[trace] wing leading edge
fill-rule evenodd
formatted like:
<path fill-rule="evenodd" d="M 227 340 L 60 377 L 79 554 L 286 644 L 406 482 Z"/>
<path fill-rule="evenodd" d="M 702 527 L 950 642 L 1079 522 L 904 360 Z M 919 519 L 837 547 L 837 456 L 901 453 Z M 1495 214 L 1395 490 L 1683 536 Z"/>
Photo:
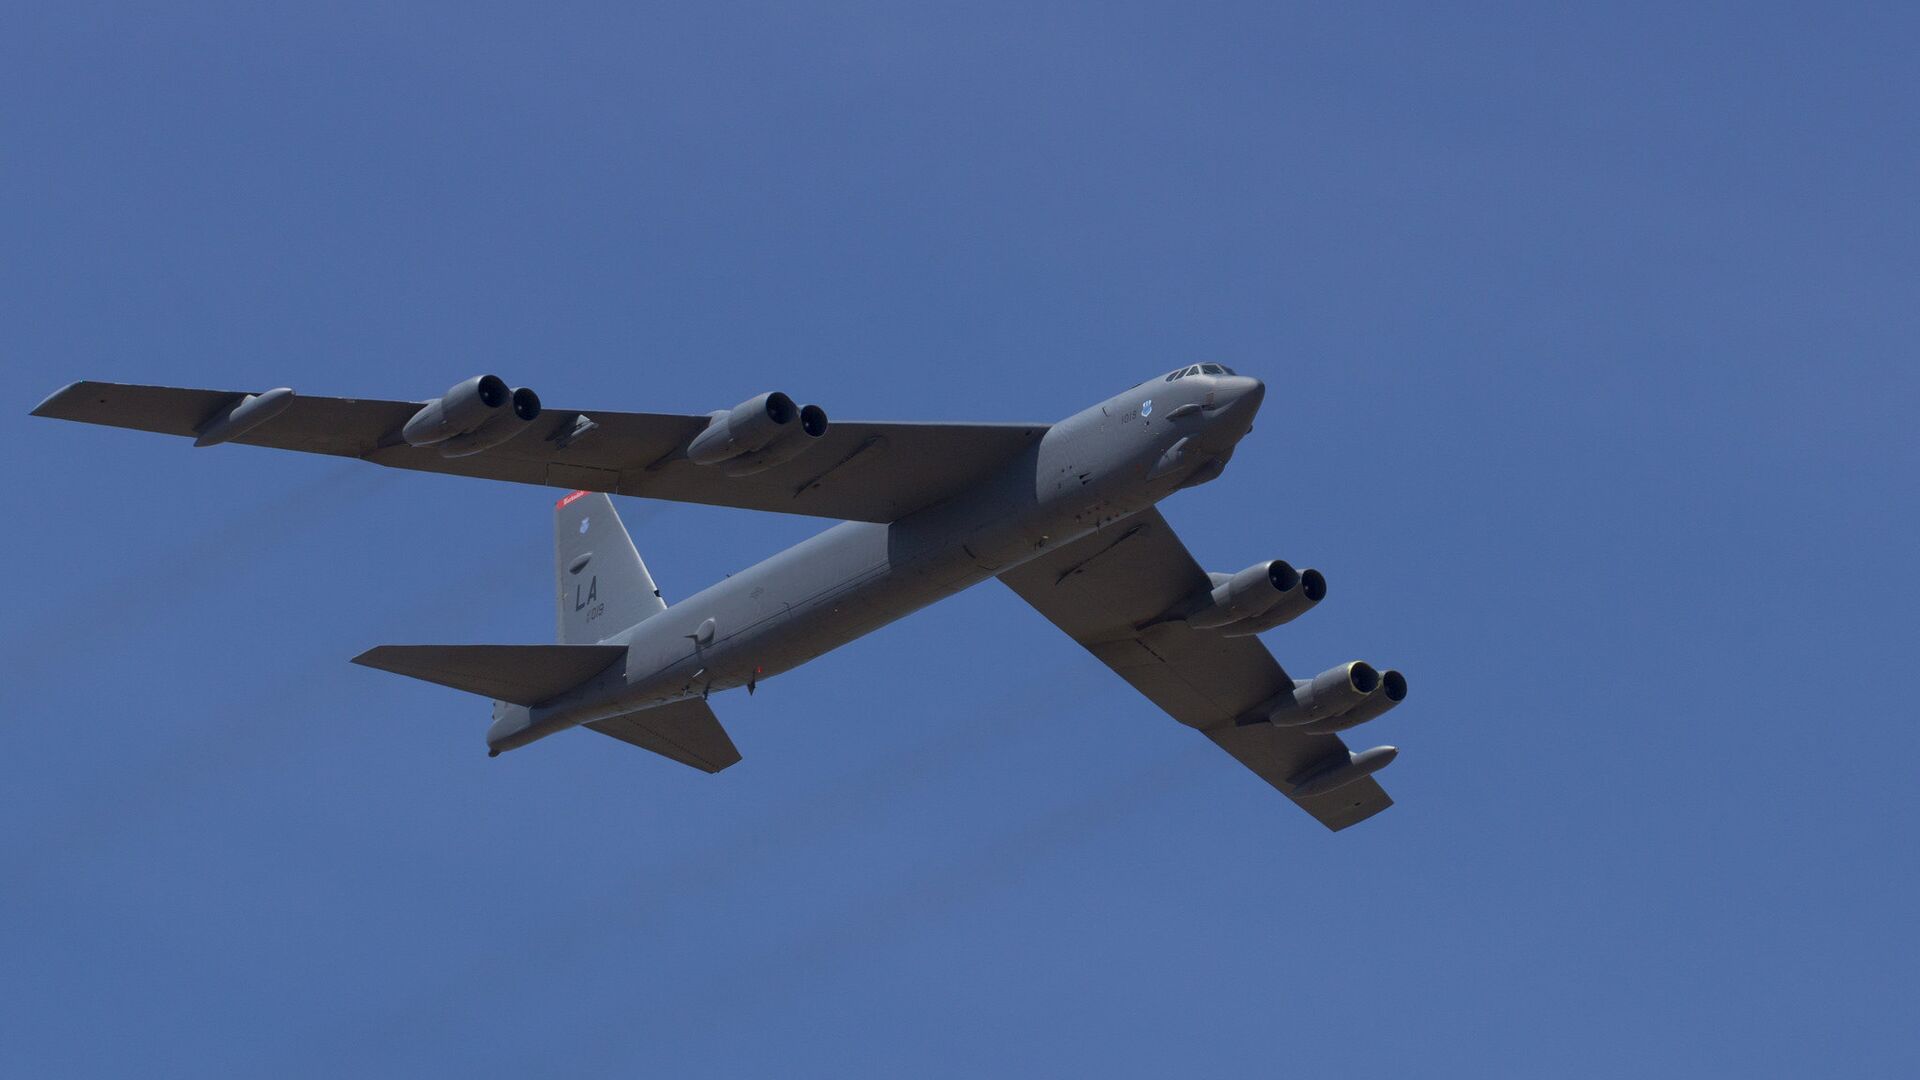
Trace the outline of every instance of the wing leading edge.
<path fill-rule="evenodd" d="M 1319 795 L 1295 798 L 1290 780 L 1327 763 L 1344 760 L 1348 749 L 1338 735 L 1306 733 L 1265 723 L 1236 726 L 1235 721 L 1294 685 L 1290 677 L 1256 636 L 1227 638 L 1174 621 L 1138 628 L 1211 585 L 1211 581 L 1157 510 L 1147 510 L 999 576 L 1003 582 L 1107 666 L 1179 722 L 1196 729 L 1331 830 L 1344 829 L 1393 805 L 1390 796 L 1370 777 Z"/>
<path fill-rule="evenodd" d="M 414 447 L 398 436 L 421 402 L 291 396 L 268 419 L 230 438 L 237 443 L 368 460 L 384 466 L 578 490 L 850 520 L 889 522 L 947 498 L 1010 462 L 1040 440 L 1048 425 L 983 423 L 835 422 L 808 452 L 761 472 L 736 478 L 678 455 L 709 422 L 708 416 L 545 409 L 529 429 L 493 449 L 462 457 L 447 457 L 437 447 Z M 215 419 L 248 396 L 241 392 L 78 381 L 35 407 L 32 415 L 198 438 Z"/>

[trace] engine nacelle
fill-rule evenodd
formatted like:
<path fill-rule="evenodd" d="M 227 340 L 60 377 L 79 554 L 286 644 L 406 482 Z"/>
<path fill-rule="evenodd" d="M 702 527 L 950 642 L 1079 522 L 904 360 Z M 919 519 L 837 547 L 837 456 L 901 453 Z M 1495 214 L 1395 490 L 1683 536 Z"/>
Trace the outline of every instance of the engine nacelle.
<path fill-rule="evenodd" d="M 1221 627 L 1218 632 L 1224 637 L 1234 637 L 1254 635 L 1288 622 L 1311 609 L 1327 596 L 1327 584 L 1323 575 L 1315 569 L 1310 568 L 1299 572 L 1299 588 L 1290 592 L 1271 607 L 1256 616 Z"/>
<path fill-rule="evenodd" d="M 416 447 L 436 445 L 456 436 L 474 432 L 494 417 L 514 396 L 505 382 L 495 375 L 479 375 L 453 386 L 441 397 L 428 402 L 407 421 L 401 430 L 402 439 Z"/>
<path fill-rule="evenodd" d="M 1281 695 L 1261 707 L 1269 723 L 1282 727 L 1294 727 L 1312 724 L 1348 713 L 1381 694 L 1382 677 L 1373 667 L 1362 661 L 1353 661 L 1325 671 L 1308 681 L 1296 682 L 1292 692 Z"/>
<path fill-rule="evenodd" d="M 713 413 L 707 427 L 694 437 L 687 449 L 687 457 L 697 464 L 712 465 L 764 449 L 785 433 L 800 412 L 790 397 L 779 391 L 757 395 L 728 411 Z"/>
<path fill-rule="evenodd" d="M 732 477 L 752 475 L 784 463 L 813 448 L 829 429 L 829 420 L 824 410 L 815 404 L 801 407 L 797 424 L 791 426 L 763 448 L 726 461 L 722 465 L 723 474 Z"/>
<path fill-rule="evenodd" d="M 1346 712 L 1305 725 L 1301 730 L 1311 733 L 1332 733 L 1346 730 L 1377 718 L 1403 701 L 1408 693 L 1407 679 L 1396 670 L 1391 669 L 1381 674 L 1379 691 Z"/>
<path fill-rule="evenodd" d="M 497 410 L 478 428 L 470 432 L 454 436 L 439 444 L 442 455 L 450 458 L 468 456 L 501 444 L 524 431 L 541 414 L 541 404 L 538 395 L 528 388 L 523 387 L 512 390 L 510 408 Z"/>
<path fill-rule="evenodd" d="M 1221 627 L 1263 614 L 1299 590 L 1300 574 L 1284 560 L 1273 560 L 1254 565 L 1219 582 L 1202 608 L 1186 617 L 1185 621 L 1194 628 L 1205 629 Z"/>

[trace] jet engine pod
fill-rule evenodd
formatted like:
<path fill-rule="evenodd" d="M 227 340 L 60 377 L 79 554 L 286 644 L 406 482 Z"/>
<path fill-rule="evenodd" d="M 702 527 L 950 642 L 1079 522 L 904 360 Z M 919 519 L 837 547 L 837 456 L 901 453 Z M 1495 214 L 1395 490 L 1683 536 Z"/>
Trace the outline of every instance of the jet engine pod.
<path fill-rule="evenodd" d="M 504 443 L 526 429 L 542 413 L 539 396 L 529 388 L 522 387 L 512 390 L 510 409 L 497 410 L 478 428 L 470 432 L 455 436 L 439 444 L 442 455 L 451 458 L 471 455 Z"/>
<path fill-rule="evenodd" d="M 1281 559 L 1253 565 L 1216 585 L 1204 606 L 1186 617 L 1186 623 L 1198 629 L 1218 628 L 1262 614 L 1299 590 L 1301 576 L 1291 565 Z"/>
<path fill-rule="evenodd" d="M 764 449 L 782 435 L 800 413 L 791 398 L 779 391 L 757 395 L 728 411 L 714 413 L 705 429 L 695 436 L 687 447 L 687 457 L 698 464 L 712 465 Z"/>
<path fill-rule="evenodd" d="M 1327 582 L 1318 570 L 1310 568 L 1299 572 L 1300 587 L 1290 592 L 1267 610 L 1253 617 L 1221 627 L 1218 632 L 1224 637 L 1234 637 L 1254 635 L 1288 622 L 1316 606 L 1327 595 Z"/>
<path fill-rule="evenodd" d="M 1312 733 L 1332 733 L 1346 730 L 1377 718 L 1403 701 L 1408 693 L 1408 681 L 1399 671 L 1390 669 L 1380 675 L 1380 691 L 1345 713 L 1305 725 L 1302 730 Z"/>
<path fill-rule="evenodd" d="M 806 405 L 799 410 L 799 424 L 790 426 L 765 447 L 726 461 L 721 468 L 726 476 L 746 476 L 766 470 L 789 461 L 814 447 L 827 432 L 830 426 L 826 412 L 817 405 Z"/>
<path fill-rule="evenodd" d="M 406 442 L 415 447 L 437 445 L 455 436 L 473 432 L 493 418 L 514 396 L 503 380 L 493 375 L 480 375 L 457 384 L 441 397 L 428 402 L 405 423 L 400 434 Z M 534 397 L 534 407 L 537 413 L 538 399 Z"/>
<path fill-rule="evenodd" d="M 1382 676 L 1364 661 L 1353 661 L 1328 670 L 1305 682 L 1296 682 L 1292 691 L 1263 706 L 1269 722 L 1277 726 L 1292 727 L 1307 725 L 1346 713 L 1381 693 Z"/>

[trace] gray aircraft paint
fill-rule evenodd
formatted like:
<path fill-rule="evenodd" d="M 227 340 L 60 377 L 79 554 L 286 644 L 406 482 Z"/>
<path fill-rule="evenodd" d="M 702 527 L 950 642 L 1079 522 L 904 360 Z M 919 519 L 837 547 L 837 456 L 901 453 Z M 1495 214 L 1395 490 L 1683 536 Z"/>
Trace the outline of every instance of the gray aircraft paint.
<path fill-rule="evenodd" d="M 621 520 L 604 494 L 576 492 L 561 500 L 555 514 L 556 641 L 566 644 L 594 644 L 628 631 L 642 621 L 668 608 Z"/>
<path fill-rule="evenodd" d="M 1160 376 L 1053 425 L 1041 440 L 984 484 L 891 524 L 847 521 L 598 641 L 627 645 L 626 662 L 537 707 L 499 707 L 486 739 L 492 752 L 502 752 L 579 724 L 764 680 L 818 657 L 927 605 L 1144 509 L 1200 476 L 1219 475 L 1217 464 L 1249 430 L 1265 393 L 1262 383 L 1246 376 L 1195 376 L 1170 381 Z M 584 548 L 561 513 L 557 533 L 557 576 Z M 633 550 L 622 527 L 610 521 L 626 551 Z"/>
<path fill-rule="evenodd" d="M 742 757 L 704 698 L 712 691 L 757 684 L 992 575 L 1173 719 L 1197 731 L 1328 828 L 1342 830 L 1393 805 L 1371 774 L 1394 758 L 1391 746 L 1353 753 L 1337 733 L 1377 718 L 1406 698 L 1406 677 L 1390 669 L 1340 690 L 1354 664 L 1295 680 L 1255 635 L 1303 613 L 1327 595 L 1324 576 L 1269 559 L 1231 575 L 1202 568 L 1154 505 L 1171 492 L 1219 477 L 1265 396 L 1262 384 L 1213 365 L 1193 365 L 1153 379 L 1055 424 L 829 422 L 824 411 L 770 392 L 708 415 L 545 409 L 531 390 L 510 391 L 494 376 L 472 377 L 427 403 L 75 381 L 40 403 L 33 415 L 186 436 L 203 445 L 233 443 L 349 457 L 383 466 L 574 489 L 555 511 L 556 644 L 534 645 L 380 645 L 354 662 L 494 698 L 491 754 L 579 725 L 705 771 L 718 773 Z M 844 523 L 669 607 L 604 493 L 831 518 Z"/>

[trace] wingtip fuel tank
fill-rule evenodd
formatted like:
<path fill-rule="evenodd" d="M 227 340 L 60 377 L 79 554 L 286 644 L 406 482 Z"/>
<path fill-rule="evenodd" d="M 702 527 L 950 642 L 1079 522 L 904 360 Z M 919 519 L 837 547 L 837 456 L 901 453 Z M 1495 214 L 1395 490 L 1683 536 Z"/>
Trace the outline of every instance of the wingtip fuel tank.
<path fill-rule="evenodd" d="M 1293 780 L 1290 794 L 1295 798 L 1305 798 L 1330 792 L 1373 774 L 1383 769 L 1397 757 L 1397 747 L 1387 745 L 1349 754 L 1347 761 L 1310 772 Z"/>
<path fill-rule="evenodd" d="M 199 428 L 193 446 L 202 447 L 220 444 L 241 436 L 283 412 L 293 402 L 295 395 L 291 388 L 280 387 L 257 394 L 247 395 L 218 412 Z"/>

